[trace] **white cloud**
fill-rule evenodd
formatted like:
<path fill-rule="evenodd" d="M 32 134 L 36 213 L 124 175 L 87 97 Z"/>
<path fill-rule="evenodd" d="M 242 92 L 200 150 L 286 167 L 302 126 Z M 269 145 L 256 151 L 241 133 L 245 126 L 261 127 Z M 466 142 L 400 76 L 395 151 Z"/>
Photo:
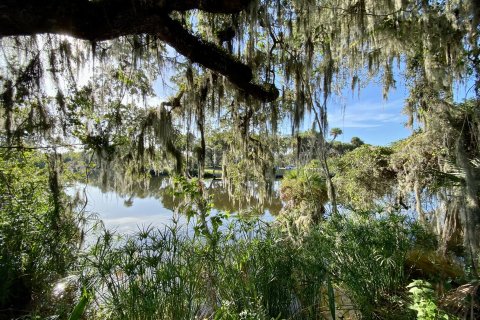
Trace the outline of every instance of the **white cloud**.
<path fill-rule="evenodd" d="M 365 101 L 352 104 L 345 107 L 331 107 L 328 113 L 329 125 L 330 127 L 351 128 L 372 128 L 384 126 L 391 124 L 402 124 L 405 120 L 405 116 L 400 113 L 404 102 L 401 98 L 393 101 L 382 103 Z"/>

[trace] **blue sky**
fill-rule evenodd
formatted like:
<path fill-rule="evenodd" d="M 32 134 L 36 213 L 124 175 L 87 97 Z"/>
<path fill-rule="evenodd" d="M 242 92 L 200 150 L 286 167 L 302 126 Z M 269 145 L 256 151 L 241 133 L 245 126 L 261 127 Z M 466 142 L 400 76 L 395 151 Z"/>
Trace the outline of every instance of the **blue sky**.
<path fill-rule="evenodd" d="M 357 90 L 344 89 L 341 96 L 337 95 L 333 95 L 329 100 L 327 104 L 328 122 L 330 128 L 342 128 L 343 134 L 336 138 L 337 141 L 346 142 L 350 142 L 351 138 L 355 136 L 360 138 L 366 143 L 374 145 L 389 145 L 393 142 L 407 137 L 411 134 L 412 130 L 406 127 L 407 117 L 403 112 L 404 100 L 408 97 L 408 92 L 402 83 L 397 89 L 392 89 L 389 93 L 387 100 L 383 99 L 383 89 L 381 85 L 372 82 L 359 91 Z M 313 119 L 313 115 L 307 115 L 303 121 L 302 132 L 312 128 Z M 291 131 L 291 123 L 288 121 L 282 125 L 281 131 L 287 134 Z"/>
<path fill-rule="evenodd" d="M 334 96 L 330 101 L 328 109 L 328 120 L 330 129 L 336 127 L 343 129 L 343 135 L 337 138 L 339 141 L 348 142 L 355 136 L 361 138 L 364 142 L 375 145 L 388 145 L 394 141 L 408 137 L 412 131 L 404 126 L 408 118 L 402 112 L 404 101 L 408 94 L 407 90 L 403 86 L 390 92 L 387 100 L 383 100 L 382 87 L 376 84 L 371 84 L 358 93 L 357 91 L 345 90 L 343 97 Z"/>
<path fill-rule="evenodd" d="M 330 129 L 336 127 L 343 129 L 343 134 L 337 138 L 338 141 L 349 142 L 353 136 L 360 137 L 364 142 L 375 145 L 388 145 L 392 142 L 409 136 L 412 131 L 403 126 L 407 119 L 402 112 L 404 101 L 407 95 L 407 91 L 403 88 L 391 92 L 387 101 L 382 98 L 382 86 L 371 84 L 360 91 L 360 94 L 345 90 L 343 97 L 335 96 L 330 99 L 328 106 L 328 120 Z M 155 85 L 155 90 L 158 97 L 150 100 L 154 104 L 167 99 L 161 84 L 157 82 Z M 291 125 L 289 121 L 286 121 L 280 130 L 288 135 L 291 131 Z M 307 116 L 303 123 L 305 130 L 312 128 L 312 119 Z"/>
<path fill-rule="evenodd" d="M 336 127 L 343 129 L 343 134 L 337 138 L 338 141 L 349 142 L 352 137 L 356 136 L 360 138 L 365 142 L 374 145 L 388 145 L 394 141 L 408 137 L 412 131 L 404 126 L 408 118 L 402 112 L 404 101 L 408 93 L 401 79 L 400 71 L 397 71 L 395 75 L 397 79 L 397 89 L 392 89 L 389 93 L 387 102 L 383 98 L 383 90 L 382 85 L 372 81 L 366 87 L 361 89 L 360 92 L 347 89 L 343 90 L 342 96 L 333 96 L 328 103 L 328 120 L 330 129 Z M 154 87 L 157 97 L 153 99 L 156 103 L 166 100 L 171 95 L 175 95 L 176 91 L 163 87 L 159 78 L 154 85 Z M 288 119 L 280 128 L 281 133 L 291 134 L 291 124 Z M 307 116 L 303 124 L 306 131 L 312 127 L 312 119 Z M 174 50 L 168 47 L 169 54 L 178 56 Z M 168 71 L 164 78 L 168 84 L 170 75 Z"/>
<path fill-rule="evenodd" d="M 359 91 L 352 92 L 350 89 L 343 90 L 343 96 L 333 96 L 328 103 L 328 118 L 329 128 L 333 128 L 337 127 L 343 130 L 343 134 L 336 139 L 342 142 L 350 142 L 351 138 L 355 136 L 359 137 L 366 143 L 374 145 L 389 145 L 393 142 L 407 137 L 412 133 L 412 129 L 406 127 L 407 117 L 403 112 L 404 103 L 408 95 L 408 91 L 403 82 L 398 75 L 397 88 L 390 90 L 387 101 L 383 99 L 383 89 L 381 85 L 375 83 L 371 83 Z M 474 96 L 473 87 L 473 78 L 465 83 L 458 83 L 455 85 L 454 100 L 460 102 Z M 304 123 L 304 128 L 312 128 L 312 120 L 307 117 Z"/>
<path fill-rule="evenodd" d="M 367 144 L 388 146 L 393 142 L 407 137 L 412 133 L 411 129 L 406 127 L 407 117 L 403 112 L 404 103 L 409 93 L 400 74 L 396 74 L 398 88 L 390 90 L 387 100 L 383 99 L 383 89 L 381 84 L 373 81 L 359 91 L 347 89 L 343 90 L 342 96 L 335 95 L 331 97 L 328 103 L 328 118 L 329 128 L 341 128 L 343 132 L 342 136 L 337 137 L 337 141 L 350 142 L 352 137 L 357 136 Z M 462 101 L 469 97 L 473 97 L 474 93 L 472 89 L 473 79 L 464 83 L 456 83 L 455 101 Z M 168 92 L 173 96 L 176 92 L 172 90 L 165 90 L 158 79 L 154 86 L 157 96 L 154 100 L 158 103 L 165 100 Z M 280 132 L 287 134 L 291 134 L 291 124 L 288 119 L 281 125 Z M 304 120 L 303 126 L 304 130 L 312 129 L 312 116 L 307 116 Z"/>

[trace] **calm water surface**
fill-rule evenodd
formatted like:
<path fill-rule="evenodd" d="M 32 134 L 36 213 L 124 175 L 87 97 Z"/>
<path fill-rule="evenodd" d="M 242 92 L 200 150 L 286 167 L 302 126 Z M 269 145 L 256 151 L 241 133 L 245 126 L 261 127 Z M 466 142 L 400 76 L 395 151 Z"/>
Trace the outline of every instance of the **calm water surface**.
<path fill-rule="evenodd" d="M 128 191 L 119 191 L 112 187 L 101 187 L 97 184 L 93 183 L 88 184 L 78 183 L 68 190 L 68 194 L 78 194 L 83 198 L 87 198 L 86 211 L 98 215 L 108 229 L 115 230 L 121 233 L 129 233 L 148 226 L 158 227 L 171 224 L 174 217 L 182 224 L 186 223 L 186 217 L 174 214 L 175 201 L 172 195 L 167 191 L 168 183 L 167 179 L 159 177 L 151 177 L 149 181 L 133 187 Z M 258 201 L 252 197 L 250 203 L 234 203 L 230 200 L 226 191 L 222 186 L 220 181 L 214 181 L 210 192 L 213 196 L 214 211 L 229 211 L 234 214 L 239 212 L 239 207 L 246 209 L 258 206 Z M 270 220 L 280 211 L 282 204 L 277 194 L 271 201 L 266 203 L 260 211 L 263 212 L 262 219 Z M 274 189 L 278 190 L 278 181 Z M 209 180 L 206 185 L 210 185 Z"/>

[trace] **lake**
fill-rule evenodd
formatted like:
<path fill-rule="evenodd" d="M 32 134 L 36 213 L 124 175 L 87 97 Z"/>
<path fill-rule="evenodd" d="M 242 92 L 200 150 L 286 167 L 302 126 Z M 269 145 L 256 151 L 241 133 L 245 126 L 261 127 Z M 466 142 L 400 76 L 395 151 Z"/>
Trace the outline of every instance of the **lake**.
<path fill-rule="evenodd" d="M 94 213 L 102 220 L 107 229 L 115 230 L 121 233 L 130 233 L 147 226 L 161 226 L 171 224 L 174 217 L 181 223 L 186 223 L 186 217 L 175 213 L 175 200 L 172 194 L 168 190 L 168 178 L 152 176 L 148 180 L 132 185 L 128 189 L 112 186 L 102 186 L 96 182 L 82 183 L 78 182 L 75 186 L 68 188 L 67 193 L 71 195 L 77 194 L 83 199 L 87 200 L 85 209 L 87 213 Z M 249 201 L 235 202 L 230 199 L 227 192 L 223 187 L 221 181 L 206 180 L 205 184 L 209 189 L 213 201 L 214 213 L 220 211 L 228 211 L 233 214 L 245 211 L 261 212 L 264 220 L 273 220 L 275 215 L 282 209 L 282 203 L 278 194 L 279 181 L 275 181 L 275 195 L 261 207 L 258 200 L 253 197 Z"/>

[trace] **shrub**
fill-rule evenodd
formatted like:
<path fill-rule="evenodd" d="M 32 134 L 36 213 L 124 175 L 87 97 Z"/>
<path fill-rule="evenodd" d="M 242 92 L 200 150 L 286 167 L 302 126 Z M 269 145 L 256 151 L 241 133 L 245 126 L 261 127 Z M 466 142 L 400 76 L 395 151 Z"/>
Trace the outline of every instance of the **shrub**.
<path fill-rule="evenodd" d="M 63 205 L 64 201 L 61 189 L 57 188 L 54 194 L 51 189 L 58 186 L 57 176 L 53 172 L 51 167 L 40 168 L 36 163 L 46 160 L 45 156 L 31 152 L 0 151 L 0 279 L 0 309 L 9 311 L 5 317 L 19 315 L 29 307 L 37 306 L 44 300 L 50 289 L 52 282 L 64 276 L 75 261 L 79 237 L 79 232 L 76 217 L 72 211 Z"/>

